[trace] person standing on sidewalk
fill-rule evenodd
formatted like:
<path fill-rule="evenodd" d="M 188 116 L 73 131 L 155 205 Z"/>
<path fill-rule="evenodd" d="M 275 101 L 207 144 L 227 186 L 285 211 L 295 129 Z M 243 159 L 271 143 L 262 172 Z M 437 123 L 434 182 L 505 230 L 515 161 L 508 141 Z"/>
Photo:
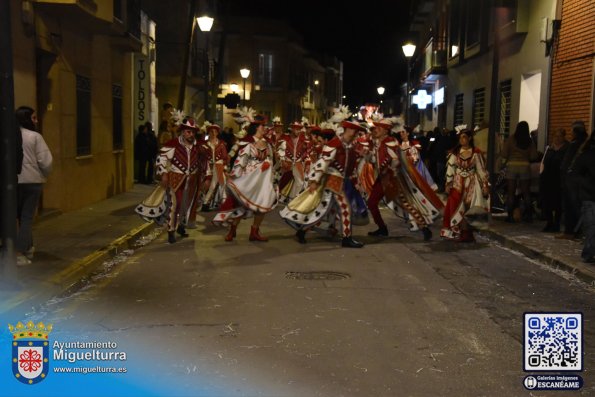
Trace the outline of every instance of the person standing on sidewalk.
<path fill-rule="evenodd" d="M 540 186 L 539 190 L 542 209 L 543 214 L 547 223 L 542 231 L 545 232 L 559 232 L 562 212 L 562 202 L 560 172 L 561 163 L 566 151 L 568 144 L 565 139 L 565 129 L 559 129 L 554 133 L 551 144 L 547 146 L 541 163 L 540 174 Z"/>
<path fill-rule="evenodd" d="M 16 117 L 20 127 L 22 138 L 23 159 L 21 171 L 18 176 L 17 201 L 17 213 L 19 226 L 16 241 L 17 265 L 23 265 L 30 264 L 33 257 L 34 250 L 32 232 L 32 225 L 43 187 L 52 168 L 53 160 L 51 152 L 41 134 L 37 132 L 37 116 L 35 110 L 29 107 L 21 106 L 16 111 Z"/>
<path fill-rule="evenodd" d="M 581 218 L 582 226 L 585 237 L 584 246 L 581 255 L 583 262 L 588 263 L 595 263 L 595 130 L 593 130 L 590 137 L 582 148 L 573 166 L 573 173 L 575 174 L 579 188 L 579 199 L 581 202 Z"/>
<path fill-rule="evenodd" d="M 197 146 L 195 142 L 195 132 L 199 129 L 192 117 L 182 117 L 179 129 L 181 135 L 164 144 L 157 159 L 157 175 L 161 177 L 160 184 L 168 190 L 171 202 L 169 213 L 167 220 L 168 241 L 171 245 L 176 242 L 175 231 L 182 237 L 188 237 L 184 224 L 187 213 L 191 207 L 195 196 L 198 183 L 199 155 Z"/>
<path fill-rule="evenodd" d="M 586 128 L 584 122 L 579 120 L 574 122 L 571 130 L 567 138 L 569 142 L 568 147 L 562 161 L 560 169 L 561 175 L 562 199 L 564 222 L 564 233 L 555 237 L 561 239 L 573 239 L 577 237 L 577 233 L 576 229 L 580 215 L 580 201 L 578 198 L 578 187 L 576 178 L 572 172 L 572 166 L 580 148 L 586 140 L 587 136 Z"/>
<path fill-rule="evenodd" d="M 518 185 L 522 194 L 524 207 L 523 220 L 527 222 L 532 222 L 532 207 L 530 193 L 530 186 L 531 174 L 530 163 L 536 160 L 538 156 L 536 148 L 532 142 L 529 130 L 529 124 L 525 121 L 520 121 L 517 125 L 514 134 L 509 137 L 506 142 L 500 156 L 504 166 L 506 166 L 507 194 L 507 215 L 506 222 L 514 222 L 513 212 L 516 206 L 515 199 Z"/>
<path fill-rule="evenodd" d="M 158 142 L 153 130 L 151 122 L 146 122 L 145 124 L 139 127 L 139 132 L 135 138 L 134 146 L 135 156 L 138 161 L 138 181 L 142 184 L 152 184 L 154 179 L 154 166 L 158 150 Z"/>

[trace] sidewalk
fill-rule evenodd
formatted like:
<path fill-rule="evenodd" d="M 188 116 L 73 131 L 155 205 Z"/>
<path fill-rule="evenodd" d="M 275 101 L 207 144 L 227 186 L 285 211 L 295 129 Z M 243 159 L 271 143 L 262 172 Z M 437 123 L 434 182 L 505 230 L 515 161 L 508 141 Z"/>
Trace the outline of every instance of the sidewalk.
<path fill-rule="evenodd" d="M 581 253 L 584 241 L 560 239 L 555 238 L 561 233 L 545 233 L 541 231 L 546 222 L 537 220 L 532 223 L 508 223 L 504 222 L 506 214 L 492 215 L 492 221 L 488 230 L 479 232 L 489 238 L 497 241 L 506 247 L 553 267 L 558 268 L 573 274 L 578 278 L 590 284 L 595 284 L 595 265 L 582 262 Z"/>
<path fill-rule="evenodd" d="M 36 250 L 32 265 L 17 268 L 20 288 L 16 290 L 0 290 L 0 315 L 10 313 L 20 316 L 30 312 L 48 300 L 84 285 L 86 277 L 99 270 L 102 265 L 123 251 L 135 247 L 139 239 L 157 230 L 154 224 L 144 222 L 134 211 L 135 206 L 145 198 L 154 187 L 149 185 L 135 185 L 131 191 L 121 194 L 79 210 L 38 220 L 33 231 Z M 583 263 L 579 258 L 583 243 L 578 241 L 556 239 L 554 234 L 541 232 L 544 222 L 508 224 L 501 217 L 495 214 L 490 228 L 481 234 L 529 257 L 556 268 L 562 269 L 589 283 L 595 283 L 595 266 Z"/>
<path fill-rule="evenodd" d="M 123 193 L 81 209 L 63 214 L 55 214 L 37 219 L 33 227 L 35 254 L 31 265 L 17 267 L 18 286 L 16 290 L 9 291 L 5 289 L 0 292 L 0 315 L 11 311 L 23 315 L 49 299 L 64 293 L 73 288 L 107 261 L 123 251 L 134 247 L 137 240 L 152 232 L 155 228 L 154 223 L 146 223 L 134 212 L 134 208 L 151 192 L 154 186 L 136 184 L 131 191 Z"/>

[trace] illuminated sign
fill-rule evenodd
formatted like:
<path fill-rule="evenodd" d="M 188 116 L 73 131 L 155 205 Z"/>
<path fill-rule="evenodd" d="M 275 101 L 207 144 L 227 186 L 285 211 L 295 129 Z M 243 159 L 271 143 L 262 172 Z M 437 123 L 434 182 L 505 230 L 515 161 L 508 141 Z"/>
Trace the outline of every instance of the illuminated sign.
<path fill-rule="evenodd" d="M 444 87 L 441 87 L 441 88 L 434 92 L 434 106 L 436 106 L 440 105 L 444 103 Z"/>
<path fill-rule="evenodd" d="M 431 104 L 432 102 L 432 96 L 428 95 L 426 90 L 418 90 L 417 94 L 412 96 L 412 103 L 417 105 L 419 109 L 426 109 L 427 105 Z"/>

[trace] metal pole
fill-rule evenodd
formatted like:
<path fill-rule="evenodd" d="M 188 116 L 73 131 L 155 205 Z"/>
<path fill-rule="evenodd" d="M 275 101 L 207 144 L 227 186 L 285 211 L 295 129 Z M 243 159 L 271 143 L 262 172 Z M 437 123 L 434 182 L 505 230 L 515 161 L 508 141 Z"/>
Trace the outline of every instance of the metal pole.
<path fill-rule="evenodd" d="M 195 20 L 196 0 L 191 0 L 190 10 L 188 22 L 188 30 L 186 50 L 183 57 L 179 91 L 178 100 L 178 109 L 182 111 L 184 107 L 186 82 L 188 73 L 188 67 L 192 42 L 192 40 L 194 33 Z"/>
<path fill-rule="evenodd" d="M 496 180 L 495 163 L 495 151 L 496 135 L 498 131 L 499 123 L 499 102 L 498 98 L 499 84 L 499 54 L 500 50 L 499 29 L 499 22 L 498 13 L 499 7 L 494 7 L 494 39 L 491 82 L 490 105 L 489 130 L 488 141 L 487 166 L 490 177 L 490 182 L 492 186 L 491 193 L 491 202 L 495 203 L 495 190 L 494 188 Z"/>
<path fill-rule="evenodd" d="M 2 162 L 0 173 L 0 237 L 2 241 L 0 256 L 0 276 L 3 281 L 14 281 L 16 277 L 16 265 L 15 248 L 17 213 L 17 200 L 16 137 L 17 129 L 14 108 L 14 85 L 13 74 L 11 22 L 10 1 L 0 1 L 0 52 L 4 55 L 0 56 L 0 155 Z"/>
<path fill-rule="evenodd" d="M 244 108 L 245 104 L 245 100 L 246 86 L 246 78 L 243 78 L 243 98 L 242 105 Z"/>
<path fill-rule="evenodd" d="M 205 44 L 204 67 L 204 78 L 205 90 L 204 95 L 205 109 L 204 113 L 205 121 L 209 120 L 209 99 L 210 79 L 209 72 L 210 74 L 209 59 L 209 33 L 204 31 L 205 37 Z"/>
<path fill-rule="evenodd" d="M 409 101 L 410 81 L 411 70 L 410 65 L 410 57 L 407 57 L 407 82 L 406 103 L 406 111 L 405 124 L 409 126 L 409 108 L 410 106 Z"/>

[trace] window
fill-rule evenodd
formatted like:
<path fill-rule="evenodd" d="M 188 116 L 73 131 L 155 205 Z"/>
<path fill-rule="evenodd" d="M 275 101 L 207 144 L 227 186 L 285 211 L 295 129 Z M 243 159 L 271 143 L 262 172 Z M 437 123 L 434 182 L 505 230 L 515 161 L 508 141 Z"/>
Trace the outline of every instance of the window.
<path fill-rule="evenodd" d="M 273 67 L 274 65 L 274 58 L 272 54 L 259 53 L 258 71 L 257 80 L 259 85 L 263 87 L 271 87 L 275 86 L 274 71 Z"/>
<path fill-rule="evenodd" d="M 466 33 L 466 47 L 471 47 L 475 45 L 479 44 L 480 39 L 481 17 L 481 11 L 482 1 L 471 1 L 467 3 Z"/>
<path fill-rule="evenodd" d="M 113 146 L 113 150 L 119 150 L 123 149 L 123 142 L 122 119 L 122 86 L 113 84 L 112 87 L 112 114 L 113 124 L 112 128 Z"/>
<path fill-rule="evenodd" d="M 499 97 L 500 101 L 499 128 L 499 132 L 507 138 L 510 133 L 511 104 L 511 98 L 512 84 L 511 80 L 507 80 L 500 83 L 500 93 Z"/>
<path fill-rule="evenodd" d="M 113 0 L 113 16 L 119 20 L 121 21 L 123 20 L 122 15 L 122 0 Z"/>
<path fill-rule="evenodd" d="M 485 88 L 482 88 L 474 90 L 473 95 L 473 103 L 472 124 L 472 128 L 480 124 L 485 118 Z"/>
<path fill-rule="evenodd" d="M 455 98 L 454 113 L 454 119 L 453 117 L 455 127 L 459 125 L 463 124 L 464 108 L 464 94 L 460 93 L 462 94 L 457 94 Z"/>
<path fill-rule="evenodd" d="M 77 127 L 76 144 L 76 152 L 77 156 L 91 155 L 91 79 L 78 75 L 76 75 L 76 123 Z"/>
<path fill-rule="evenodd" d="M 450 44 L 448 52 L 450 59 L 460 54 L 461 50 L 461 17 L 461 0 L 453 0 L 450 10 L 449 23 L 449 32 Z"/>

